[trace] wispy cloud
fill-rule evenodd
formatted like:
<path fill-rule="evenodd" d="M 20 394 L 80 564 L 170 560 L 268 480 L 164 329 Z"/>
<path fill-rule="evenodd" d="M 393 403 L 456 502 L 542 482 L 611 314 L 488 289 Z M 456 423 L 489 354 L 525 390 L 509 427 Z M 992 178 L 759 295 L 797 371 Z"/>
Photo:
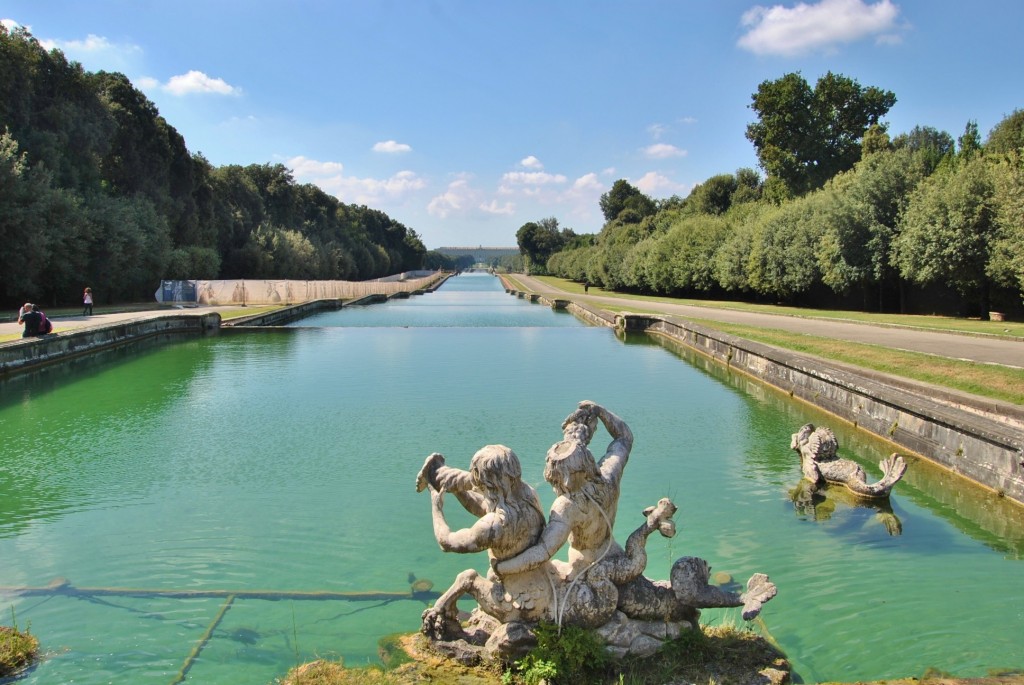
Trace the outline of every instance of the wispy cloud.
<path fill-rule="evenodd" d="M 897 19 L 901 9 L 889 0 L 880 0 L 872 5 L 860 0 L 821 0 L 817 3 L 797 3 L 791 9 L 778 4 L 771 7 L 756 6 L 744 13 L 741 20 L 742 25 L 749 30 L 737 41 L 740 47 L 756 54 L 792 56 L 819 50 L 827 52 L 842 44 L 851 43 L 872 35 L 881 42 L 898 42 Z"/>
<path fill-rule="evenodd" d="M 321 178 L 327 176 L 340 175 L 343 171 L 343 164 L 336 162 L 324 162 L 310 159 L 303 156 L 298 156 L 287 160 L 287 165 L 292 169 L 293 173 L 296 177 L 309 178 Z"/>
<path fill-rule="evenodd" d="M 492 199 L 489 203 L 484 203 L 479 205 L 479 209 L 487 214 L 502 215 L 511 215 L 515 213 L 516 205 L 511 202 L 500 203 L 496 200 Z"/>
<path fill-rule="evenodd" d="M 287 160 L 284 164 L 293 170 L 293 174 L 297 181 L 312 183 L 346 203 L 373 206 L 389 201 L 400 201 L 412 194 L 426 187 L 426 181 L 412 171 L 404 170 L 384 179 L 345 176 L 343 163 L 309 159 L 303 156 L 297 156 Z"/>
<path fill-rule="evenodd" d="M 470 207 L 479 205 L 479 192 L 472 188 L 467 177 L 460 177 L 449 183 L 445 191 L 431 199 L 427 207 L 428 214 L 437 218 L 445 219 L 454 214 L 465 212 Z"/>
<path fill-rule="evenodd" d="M 648 158 L 657 159 L 664 159 L 678 157 L 682 157 L 687 155 L 687 151 L 670 144 L 658 143 L 644 148 L 643 152 Z"/>
<path fill-rule="evenodd" d="M 388 140 L 374 144 L 372 151 L 390 154 L 400 154 L 410 152 L 412 149 L 410 145 L 396 142 L 398 141 Z"/>
<path fill-rule="evenodd" d="M 639 179 L 633 182 L 636 187 L 646 194 L 653 197 L 665 197 L 673 195 L 682 195 L 687 193 L 692 189 L 683 184 L 677 183 L 663 175 L 653 171 L 647 173 Z"/>
<path fill-rule="evenodd" d="M 567 181 L 567 177 L 561 174 L 556 174 L 540 171 L 535 171 L 531 172 L 507 172 L 502 177 L 502 186 L 540 186 L 556 184 L 563 184 Z"/>

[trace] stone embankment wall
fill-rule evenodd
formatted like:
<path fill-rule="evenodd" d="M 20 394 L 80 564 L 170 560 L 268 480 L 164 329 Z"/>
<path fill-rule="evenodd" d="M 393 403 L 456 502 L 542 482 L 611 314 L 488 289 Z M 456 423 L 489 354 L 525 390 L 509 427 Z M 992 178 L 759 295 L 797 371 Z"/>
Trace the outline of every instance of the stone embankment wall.
<path fill-rule="evenodd" d="M 843 366 L 739 338 L 674 317 L 630 314 L 616 315 L 576 303 L 550 299 L 509 289 L 510 294 L 557 308 L 564 308 L 587 322 L 631 332 L 643 332 L 668 337 L 724 365 L 780 389 L 794 399 L 805 401 L 881 438 L 1024 505 L 1024 410 L 973 399 L 927 386 Z"/>
<path fill-rule="evenodd" d="M 221 318 L 217 312 L 201 313 L 171 313 L 154 317 L 144 317 L 112 324 L 77 329 L 43 337 L 22 339 L 0 345 L 0 376 L 27 371 L 49 364 L 105 350 L 131 342 L 161 335 L 199 335 L 213 333 L 219 329 Z"/>

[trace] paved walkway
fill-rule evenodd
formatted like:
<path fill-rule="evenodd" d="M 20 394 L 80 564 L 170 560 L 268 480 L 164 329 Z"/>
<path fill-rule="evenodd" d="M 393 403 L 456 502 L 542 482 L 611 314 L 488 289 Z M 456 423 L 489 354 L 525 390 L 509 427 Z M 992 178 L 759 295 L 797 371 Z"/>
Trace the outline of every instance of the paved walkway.
<path fill-rule="evenodd" d="M 54 333 L 59 333 L 81 328 L 109 326 L 126 321 L 157 317 L 171 313 L 200 315 L 214 311 L 238 310 L 238 305 L 182 308 L 164 307 L 157 308 L 154 304 L 153 310 L 108 313 L 96 314 L 92 316 L 57 316 L 51 317 L 54 327 Z M 14 321 L 0 322 L 0 335 L 21 334 L 23 326 Z"/>
<path fill-rule="evenodd" d="M 682 304 L 672 304 L 590 294 L 569 294 L 537 279 L 516 274 L 514 278 L 536 294 L 565 299 L 572 299 L 602 308 L 628 309 L 634 308 L 638 311 L 660 311 L 669 315 L 782 330 L 853 342 L 873 344 L 893 349 L 926 353 L 956 359 L 1024 368 L 1024 341 L 897 327 L 731 310 Z"/>

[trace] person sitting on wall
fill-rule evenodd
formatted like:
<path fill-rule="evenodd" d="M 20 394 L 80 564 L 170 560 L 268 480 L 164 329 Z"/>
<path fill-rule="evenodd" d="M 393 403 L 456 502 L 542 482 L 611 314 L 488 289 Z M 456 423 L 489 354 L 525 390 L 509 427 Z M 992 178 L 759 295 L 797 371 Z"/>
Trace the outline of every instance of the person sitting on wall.
<path fill-rule="evenodd" d="M 23 338 L 41 335 L 40 328 L 43 320 L 43 316 L 37 305 L 26 303 L 26 307 L 28 307 L 28 311 L 22 314 L 19 321 L 24 325 Z"/>

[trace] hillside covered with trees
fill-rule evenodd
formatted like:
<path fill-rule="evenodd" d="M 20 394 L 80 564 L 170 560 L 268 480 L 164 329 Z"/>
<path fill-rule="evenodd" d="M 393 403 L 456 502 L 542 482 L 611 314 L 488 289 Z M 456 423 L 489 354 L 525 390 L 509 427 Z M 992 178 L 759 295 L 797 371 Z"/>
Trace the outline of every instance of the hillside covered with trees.
<path fill-rule="evenodd" d="M 7 305 L 33 300 L 51 305 L 78 301 L 84 285 L 92 286 L 101 302 L 150 299 L 161 279 L 212 278 L 283 278 L 364 280 L 422 267 L 426 251 L 416 232 L 375 209 L 344 204 L 312 184 L 298 184 L 282 164 L 213 167 L 201 154 L 189 152 L 181 135 L 159 113 L 154 104 L 121 73 L 87 72 L 76 62 L 68 62 L 59 50 L 46 51 L 28 31 L 0 28 L 0 238 L 4 247 L 0 262 L 0 296 Z"/>
<path fill-rule="evenodd" d="M 577 235 L 551 218 L 525 224 L 516 235 L 532 273 L 547 273 L 616 290 L 677 296 L 726 298 L 887 311 L 959 314 L 986 317 L 991 309 L 1021 314 L 1024 291 L 1024 110 L 1013 111 L 982 140 L 973 121 L 955 142 L 950 134 L 924 125 L 891 137 L 881 120 L 896 101 L 895 94 L 828 73 L 813 87 L 797 73 L 761 83 L 750 104 L 758 119 L 746 131 L 766 176 L 748 168 L 717 175 L 696 186 L 687 197 L 655 201 L 622 179 L 599 202 L 606 223 L 597 235 Z"/>

